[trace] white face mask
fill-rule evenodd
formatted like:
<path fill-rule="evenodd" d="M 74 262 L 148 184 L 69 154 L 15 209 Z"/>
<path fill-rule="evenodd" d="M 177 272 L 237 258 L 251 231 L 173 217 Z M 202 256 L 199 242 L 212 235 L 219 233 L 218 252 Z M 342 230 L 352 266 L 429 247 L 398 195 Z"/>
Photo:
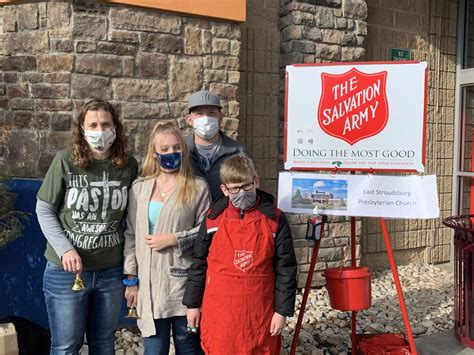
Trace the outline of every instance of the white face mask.
<path fill-rule="evenodd" d="M 103 152 L 107 151 L 112 145 L 116 139 L 116 135 L 115 130 L 97 131 L 84 130 L 84 135 L 86 140 L 92 148 L 98 151 Z"/>
<path fill-rule="evenodd" d="M 193 125 L 194 130 L 197 135 L 203 139 L 211 139 L 217 134 L 219 130 L 219 126 L 218 119 L 214 117 L 206 116 L 202 116 L 198 118 L 194 118 Z"/>

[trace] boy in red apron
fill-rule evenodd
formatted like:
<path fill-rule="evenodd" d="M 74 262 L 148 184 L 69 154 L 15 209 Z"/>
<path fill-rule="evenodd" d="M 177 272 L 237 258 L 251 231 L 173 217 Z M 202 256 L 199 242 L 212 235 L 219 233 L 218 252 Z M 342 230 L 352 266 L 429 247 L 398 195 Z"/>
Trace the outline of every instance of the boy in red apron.
<path fill-rule="evenodd" d="M 189 329 L 194 330 L 199 326 L 201 333 L 201 345 L 205 353 L 213 355 L 262 354 L 279 354 L 281 346 L 281 332 L 285 325 L 286 317 L 293 315 L 295 300 L 297 266 L 290 228 L 284 215 L 275 205 L 274 196 L 257 189 L 259 181 L 251 158 L 238 155 L 230 158 L 224 162 L 220 170 L 222 195 L 214 203 L 201 226 L 194 248 L 193 263 L 189 271 L 183 302 L 188 307 L 187 316 Z"/>

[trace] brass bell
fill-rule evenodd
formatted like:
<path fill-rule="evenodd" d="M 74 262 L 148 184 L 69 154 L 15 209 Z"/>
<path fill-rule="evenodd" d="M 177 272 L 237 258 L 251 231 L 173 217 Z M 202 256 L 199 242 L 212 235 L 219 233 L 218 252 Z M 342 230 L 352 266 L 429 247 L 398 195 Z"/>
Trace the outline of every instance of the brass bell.
<path fill-rule="evenodd" d="M 72 286 L 72 290 L 75 291 L 79 291 L 85 288 L 83 281 L 81 278 L 81 274 L 80 273 L 76 273 L 76 276 L 74 282 Z"/>
<path fill-rule="evenodd" d="M 135 307 L 131 307 L 129 308 L 128 309 L 128 313 L 126 317 L 125 315 L 125 318 L 134 319 L 138 319 L 138 317 L 137 312 Z"/>

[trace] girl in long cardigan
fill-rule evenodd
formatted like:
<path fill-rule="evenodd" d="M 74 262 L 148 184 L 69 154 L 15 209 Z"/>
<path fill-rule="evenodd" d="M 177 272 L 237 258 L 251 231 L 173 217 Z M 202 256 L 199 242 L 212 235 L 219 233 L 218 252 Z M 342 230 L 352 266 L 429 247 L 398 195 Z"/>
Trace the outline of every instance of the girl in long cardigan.
<path fill-rule="evenodd" d="M 209 207 L 210 201 L 207 184 L 204 180 L 193 176 L 189 163 L 187 146 L 179 128 L 171 123 L 158 123 L 152 131 L 144 164 L 142 177 L 135 182 L 130 191 L 124 253 L 124 272 L 127 276 L 125 296 L 129 307 L 137 307 L 138 325 L 144 338 L 145 354 L 168 354 L 170 343 L 170 331 L 172 327 L 174 343 L 177 354 L 201 354 L 198 334 L 187 333 L 186 307 L 181 304 L 188 269 L 191 264 L 191 256 L 195 237 Z"/>

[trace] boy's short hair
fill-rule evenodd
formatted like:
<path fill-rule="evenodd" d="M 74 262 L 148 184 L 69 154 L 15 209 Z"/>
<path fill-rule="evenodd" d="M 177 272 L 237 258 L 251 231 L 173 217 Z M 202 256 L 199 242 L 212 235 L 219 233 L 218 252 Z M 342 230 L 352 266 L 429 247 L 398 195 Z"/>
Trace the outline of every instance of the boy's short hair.
<path fill-rule="evenodd" d="M 250 158 L 243 155 L 235 155 L 225 160 L 221 166 L 220 171 L 220 179 L 223 184 L 247 182 L 254 179 L 257 175 L 255 167 L 253 162 Z"/>

